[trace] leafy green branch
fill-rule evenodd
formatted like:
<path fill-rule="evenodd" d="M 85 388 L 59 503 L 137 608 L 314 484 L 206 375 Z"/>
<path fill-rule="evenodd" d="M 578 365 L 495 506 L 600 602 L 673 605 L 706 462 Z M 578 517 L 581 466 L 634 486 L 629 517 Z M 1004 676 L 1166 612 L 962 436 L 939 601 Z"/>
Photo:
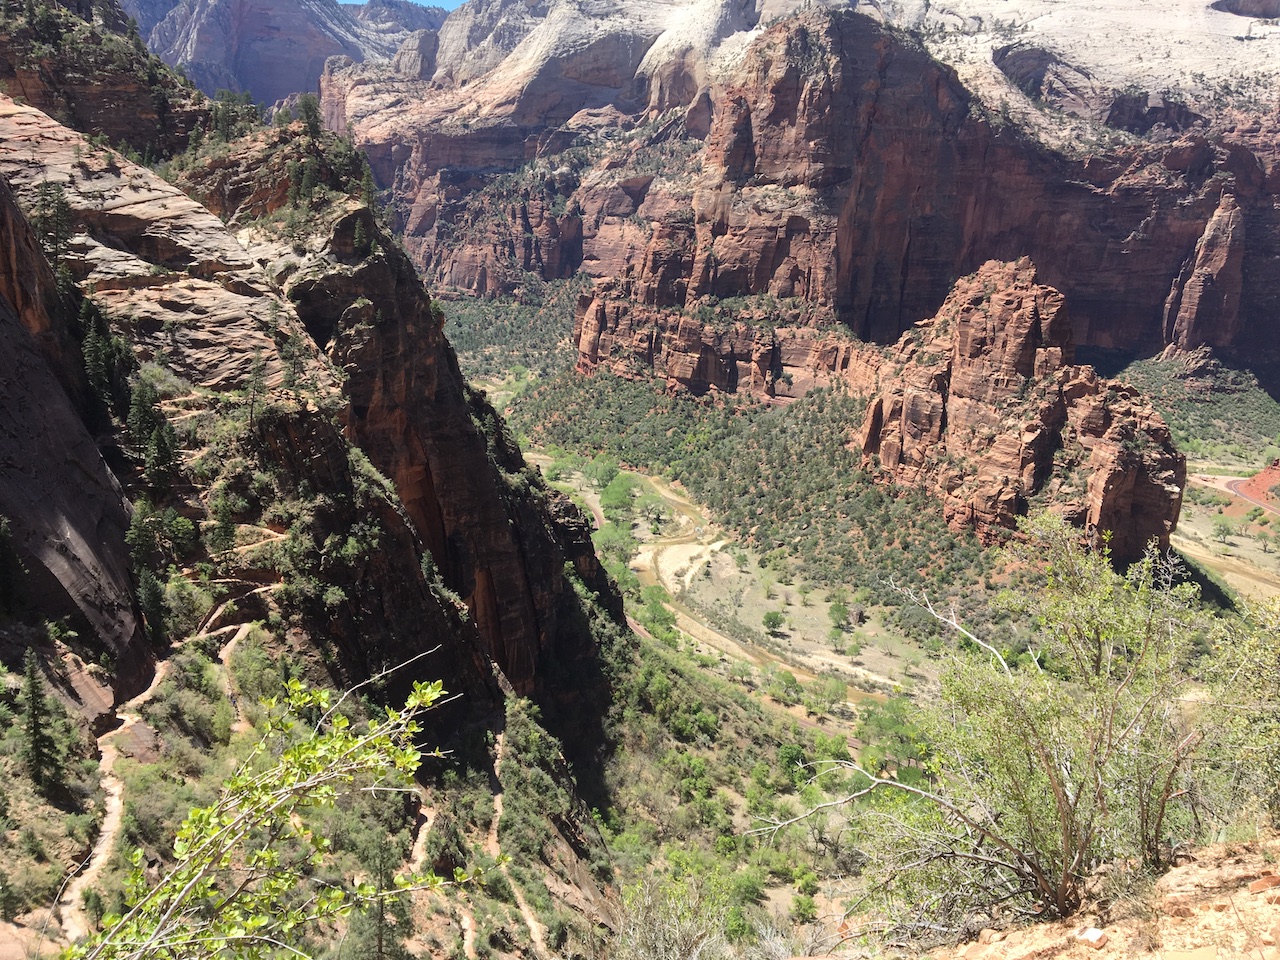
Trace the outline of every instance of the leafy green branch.
<path fill-rule="evenodd" d="M 296 679 L 287 682 L 283 697 L 266 702 L 265 731 L 246 762 L 226 782 L 214 804 L 193 810 L 179 829 L 173 846 L 177 864 L 153 886 L 147 883 L 141 850 L 133 852 L 127 911 L 105 918 L 103 932 L 66 952 L 68 960 L 136 960 L 200 955 L 254 958 L 280 955 L 304 956 L 299 937 L 319 922 L 346 916 L 357 905 L 397 896 L 411 889 L 436 889 L 449 882 L 430 873 L 395 876 L 394 890 L 381 890 L 370 883 L 343 885 L 322 882 L 311 876 L 329 854 L 330 841 L 305 827 L 304 812 L 333 806 L 341 791 L 360 783 L 362 789 L 403 790 L 425 754 L 414 742 L 421 729 L 417 718 L 445 696 L 440 683 L 417 682 L 402 709 L 385 708 L 385 715 L 366 722 L 354 721 L 341 710 L 346 695 L 334 701 L 329 691 L 309 689 Z M 459 868 L 451 882 L 470 879 Z"/>

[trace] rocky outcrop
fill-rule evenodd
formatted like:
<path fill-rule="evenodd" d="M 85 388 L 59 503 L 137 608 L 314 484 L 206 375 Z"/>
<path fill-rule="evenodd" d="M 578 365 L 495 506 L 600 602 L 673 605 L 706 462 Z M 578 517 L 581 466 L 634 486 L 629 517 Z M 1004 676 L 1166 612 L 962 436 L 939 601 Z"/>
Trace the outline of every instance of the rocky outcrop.
<path fill-rule="evenodd" d="M 1046 102 L 1076 116 L 1099 117 L 1106 94 L 1086 71 L 1072 65 L 1051 50 L 1023 42 L 1016 42 L 998 47 L 992 53 L 992 62 L 1012 83 L 1034 100 Z"/>
<path fill-rule="evenodd" d="M 1226 348 L 1245 342 L 1241 309 L 1241 297 L 1244 283 L 1243 268 L 1246 247 L 1244 216 L 1235 198 L 1225 193 L 1221 202 L 1196 245 L 1194 256 L 1189 258 L 1171 291 L 1165 307 L 1165 337 L 1167 344 L 1189 352 L 1203 345 Z"/>
<path fill-rule="evenodd" d="M 1110 534 L 1112 554 L 1122 561 L 1136 558 L 1151 540 L 1165 546 L 1179 515 L 1186 460 L 1173 446 L 1169 430 L 1150 404 L 1130 388 L 1101 379 L 1091 367 L 1074 365 L 1071 325 L 1064 296 L 1039 282 L 1029 260 L 1014 263 L 991 262 L 958 283 L 936 316 L 918 324 L 887 353 L 878 369 L 883 391 L 869 405 L 860 441 L 865 456 L 896 481 L 937 490 L 951 525 L 974 527 L 984 539 L 1010 527 L 1034 503 L 1065 513 L 1073 522 Z"/>
<path fill-rule="evenodd" d="M 71 212 L 65 265 L 131 342 L 138 359 L 165 368 L 187 417 L 220 415 L 220 400 L 239 388 L 268 398 L 250 406 L 249 437 L 240 440 L 247 472 L 273 476 L 287 500 L 310 503 L 305 529 L 315 543 L 295 561 L 245 571 L 249 583 L 293 578 L 305 634 L 338 654 L 330 667 L 347 683 L 442 642 L 446 647 L 429 668 L 453 689 L 491 698 L 491 662 L 522 692 L 548 694 L 548 672 L 593 663 L 595 652 L 566 564 L 621 618 L 621 600 L 596 561 L 585 518 L 523 463 L 491 407 L 464 384 L 435 307 L 408 262 L 362 202 L 358 172 L 331 162 L 344 154 L 334 137 L 321 142 L 287 129 L 266 131 L 233 153 L 185 175 L 183 183 L 196 194 L 213 198 L 240 238 L 207 209 L 145 169 L 92 145 L 31 108 L 0 100 L 0 170 L 29 203 L 47 183 L 58 184 Z M 290 161 L 314 164 L 318 177 L 334 191 L 299 200 L 288 225 L 270 220 L 288 203 L 287 190 L 276 189 Z M 126 518 L 117 488 L 114 521 L 86 509 L 85 517 L 121 559 Z M 86 446 L 52 453 L 73 464 L 97 454 L 86 436 L 69 428 L 52 431 L 59 444 Z M 42 483 L 14 470 L 29 498 L 40 490 L 53 514 L 78 509 Z M 338 558 L 332 541 L 378 543 L 373 554 L 351 546 Z M 384 489 L 352 442 L 395 484 Z M 447 591 L 463 597 L 471 623 L 460 620 Z M 31 313 L 40 291 L 21 291 L 20 309 Z M 61 552 L 67 533 L 38 535 Z M 7 409 L 37 405 L 23 392 Z M 323 603 L 316 582 L 333 586 Z M 129 595 L 127 562 L 118 572 Z M 207 490 L 184 507 L 198 510 Z M 95 596 L 83 583 L 66 590 Z M 16 352 L 14 362 L 30 363 L 28 353 Z M 116 630 L 133 623 L 119 614 Z M 219 483 L 238 484 L 234 471 Z"/>
<path fill-rule="evenodd" d="M 1213 9 L 1235 14 L 1240 16 L 1257 18 L 1270 19 L 1280 17 L 1280 0 L 1216 0 L 1211 5 Z"/>
<path fill-rule="evenodd" d="M 952 70 L 873 18 L 855 12 L 808 10 L 761 29 L 746 13 L 689 25 L 692 61 L 666 26 L 650 44 L 631 84 L 617 87 L 599 71 L 591 91 L 528 65 L 574 36 L 556 27 L 554 8 L 471 5 L 443 28 L 434 85 L 359 64 L 333 63 L 321 84 L 327 124 L 352 130 L 369 153 L 379 183 L 391 187 L 408 247 L 424 274 L 441 285 L 486 295 L 511 293 L 529 271 L 547 280 L 583 272 L 600 279 L 597 314 L 638 333 L 652 323 L 653 355 L 666 355 L 670 309 L 692 317 L 721 301 L 745 297 L 804 300 L 813 326 L 841 323 L 861 339 L 890 343 L 916 321 L 935 313 L 955 280 L 990 258 L 1032 257 L 1044 278 L 1070 298 L 1077 343 L 1154 354 L 1166 344 L 1166 302 L 1194 268 L 1185 266 L 1226 193 L 1236 201 L 1251 243 L 1242 251 L 1241 288 L 1226 329 L 1254 322 L 1253 341 L 1279 342 L 1266 331 L 1280 287 L 1273 117 L 1175 139 L 1177 129 L 1199 124 L 1202 107 L 1135 94 L 1117 108 L 1113 123 L 1153 131 L 1153 141 L 1071 157 L 1019 133 L 1009 120 L 986 110 Z M 1060 106 L 1075 97 L 1081 112 L 1101 123 L 1118 101 L 1111 88 L 1095 102 L 1090 84 L 1106 84 L 1044 47 L 1004 45 L 1002 62 L 1009 75 Z M 643 356 L 592 349 L 583 361 L 634 373 Z M 445 36 L 466 21 L 475 28 L 459 49 L 493 56 L 473 61 L 446 51 Z M 441 65 L 455 61 L 477 71 L 465 87 Z M 697 336 L 714 342 L 725 332 L 712 326 Z"/>
<path fill-rule="evenodd" d="M 435 71 L 438 46 L 438 35 L 435 31 L 421 30 L 410 35 L 397 51 L 391 62 L 391 70 L 399 76 L 417 80 L 428 80 Z"/>
<path fill-rule="evenodd" d="M 484 398 L 468 391 L 443 331 L 443 319 L 407 259 L 360 201 L 351 199 L 312 216 L 323 228 L 300 256 L 295 248 L 269 255 L 267 245 L 259 250 L 313 339 L 343 373 L 344 419 L 350 438 L 393 483 L 406 512 L 447 586 L 465 599 L 487 652 L 519 691 L 534 691 L 546 660 L 565 664 L 592 654 L 587 639 L 566 624 L 574 594 L 562 571 L 567 561 L 618 615 L 621 603 L 595 559 L 587 525 L 576 510 L 528 469 Z M 220 161 L 190 173 L 183 183 L 199 197 L 213 196 L 233 225 L 255 221 L 284 205 L 283 195 L 263 191 L 289 163 L 313 162 L 306 140 L 273 130 L 238 152 L 234 167 Z M 321 165 L 321 176 L 337 177 Z"/>
<path fill-rule="evenodd" d="M 197 92 L 181 85 L 139 41 L 111 32 L 125 17 L 115 0 L 104 0 L 77 11 L 76 5 L 39 5 L 38 15 L 30 19 L 16 10 L 0 26 L 0 83 L 7 94 L 51 115 L 64 124 L 89 135 L 106 138 L 112 145 L 125 145 L 139 153 L 158 158 L 186 149 L 189 134 L 198 125 L 207 124 L 208 109 L 196 102 Z"/>
<path fill-rule="evenodd" d="M 130 521 L 123 492 L 87 430 L 80 412 L 87 387 L 77 345 L 59 315 L 52 273 L 4 182 L 0 179 L 0 230 L 7 253 L 0 267 L 0 327 L 6 349 L 0 359 L 0 406 L 7 414 L 0 423 L 0 453 L 5 465 L 0 474 L 0 515 L 8 520 L 12 541 L 26 570 L 21 591 L 25 601 L 45 619 L 65 618 L 110 651 L 123 682 L 118 694 L 126 698 L 144 688 L 152 660 L 134 614 L 128 555 L 123 538 Z"/>
<path fill-rule="evenodd" d="M 268 386 L 284 383 L 286 367 L 280 357 L 281 345 L 306 333 L 287 303 L 273 293 L 269 277 L 212 213 L 157 176 L 108 149 L 98 148 L 38 111 L 0 97 L 0 170 L 27 204 L 33 203 L 42 184 L 58 184 L 69 205 L 71 220 L 65 263 L 76 280 L 94 291 L 94 300 L 121 325 L 142 361 L 164 356 L 173 371 L 193 386 L 223 391 L 247 385 L 255 357 L 263 358 Z M 318 357 L 299 354 L 296 375 L 322 386 L 337 383 L 333 373 Z"/>

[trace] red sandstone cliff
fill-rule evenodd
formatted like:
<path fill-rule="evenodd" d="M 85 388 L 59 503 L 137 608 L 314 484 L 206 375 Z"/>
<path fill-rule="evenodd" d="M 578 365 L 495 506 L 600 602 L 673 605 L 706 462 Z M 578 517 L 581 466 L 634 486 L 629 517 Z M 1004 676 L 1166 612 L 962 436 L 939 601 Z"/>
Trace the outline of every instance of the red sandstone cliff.
<path fill-rule="evenodd" d="M 584 365 L 635 371 L 635 363 L 707 370 L 697 389 L 735 381 L 714 371 L 747 364 L 773 349 L 768 332 L 733 334 L 733 349 L 721 349 L 727 324 L 711 322 L 698 334 L 686 322 L 731 297 L 803 300 L 803 310 L 784 303 L 767 319 L 770 326 L 842 324 L 860 338 L 887 343 L 939 307 L 955 279 L 992 258 L 1032 257 L 1044 278 L 1069 297 L 1079 344 L 1155 353 L 1169 342 L 1210 342 L 1222 348 L 1272 343 L 1280 288 L 1280 215 L 1276 211 L 1275 118 L 1223 120 L 1210 130 L 1117 148 L 1095 156 L 1065 156 L 985 113 L 952 72 L 893 31 L 858 13 L 814 11 L 792 16 L 759 33 L 673 113 L 649 114 L 630 88 L 617 88 L 612 104 L 602 105 L 573 85 L 508 72 L 505 61 L 467 87 L 438 86 L 366 65 L 333 63 L 321 82 L 326 115 L 331 126 L 351 124 L 381 183 L 392 187 L 410 251 L 432 281 L 485 295 L 512 291 L 527 271 L 549 280 L 582 272 L 601 279 L 591 322 L 603 335 L 583 346 Z M 535 120 L 519 104 L 559 96 L 554 116 Z M 716 363 L 683 357 L 678 342 L 707 341 Z"/>
<path fill-rule="evenodd" d="M 33 18 L 15 11 L 0 26 L 0 82 L 9 96 L 41 109 L 66 125 L 90 135 L 104 137 L 113 145 L 125 145 L 152 158 L 166 156 L 184 149 L 194 126 L 207 123 L 208 113 L 195 89 L 180 84 L 145 48 L 139 39 L 122 36 L 125 16 L 115 0 L 90 3 L 68 2 L 35 5 Z"/>
<path fill-rule="evenodd" d="M 896 481 L 937 490 L 950 523 L 975 527 L 981 535 L 1012 526 L 1034 501 L 1064 513 L 1076 523 L 1110 533 L 1113 554 L 1124 561 L 1136 557 L 1152 539 L 1165 547 L 1179 514 L 1186 459 L 1174 449 L 1169 430 L 1150 404 L 1129 388 L 1100 378 L 1091 367 L 1074 365 L 1071 327 L 1064 296 L 1039 281 L 1029 260 L 1012 264 L 991 262 L 957 283 L 936 317 L 918 323 L 884 357 L 879 366 L 883 389 L 868 408 L 860 441 L 864 454 Z"/>
<path fill-rule="evenodd" d="M 60 184 L 71 212 L 65 266 L 130 342 L 139 359 L 159 364 L 178 379 L 182 417 L 226 417 L 240 391 L 266 388 L 268 407 L 249 417 L 243 459 L 274 478 L 283 497 L 311 503 L 305 569 L 264 556 L 237 573 L 254 596 L 259 586 L 302 577 L 296 636 L 339 653 L 332 663 L 341 683 L 443 643 L 429 669 L 454 689 L 486 701 L 492 692 L 491 661 L 521 690 L 540 693 L 550 662 L 562 670 L 595 653 L 563 566 L 569 561 L 617 615 L 621 605 L 595 560 L 585 519 L 526 469 L 486 402 L 467 392 L 431 301 L 407 263 L 347 182 L 322 166 L 321 174 L 352 194 L 345 199 L 321 191 L 290 226 L 249 228 L 247 250 L 215 215 L 147 170 L 91 144 L 37 111 L 0 98 L 0 171 L 29 204 L 47 182 Z M 134 633 L 124 529 L 129 524 L 119 492 L 99 510 L 88 479 L 96 450 L 82 427 L 74 431 L 42 378 L 9 372 L 10 410 L 49 408 L 45 419 L 17 420 L 9 440 L 41 463 L 35 474 L 11 471 L 26 501 L 6 488 L 4 506 L 33 524 L 46 514 L 27 500 L 40 495 L 50 519 L 67 516 L 64 528 L 17 529 L 22 542 L 71 558 L 65 590 L 107 642 L 120 651 Z M 336 145 L 277 130 L 239 151 L 235 170 L 222 162 L 188 175 L 188 187 L 217 197 L 223 212 L 241 228 L 285 202 L 275 189 L 290 158 L 336 153 Z M 13 232 L 15 270 L 0 285 L 18 312 L 32 317 L 52 295 L 19 254 L 32 243 Z M 392 479 L 403 498 L 371 486 L 352 440 Z M 377 549 L 335 559 L 328 538 L 376 537 Z M 428 574 L 433 565 L 472 608 L 467 625 Z M 196 485 L 182 505 L 203 523 L 213 509 L 210 490 Z M 122 657 L 121 686 L 130 690 L 142 677 L 137 658 Z M 305 578 L 324 576 L 338 590 L 324 603 Z M 236 519 L 261 534 L 268 519 L 245 513 Z M 14 350 L 13 363 L 28 363 L 35 346 Z M 200 459 L 199 448 L 182 453 L 190 463 Z M 96 562 L 105 572 L 79 570 Z"/>
<path fill-rule="evenodd" d="M 568 662 L 591 653 L 565 622 L 573 591 L 562 573 L 567 560 L 617 614 L 621 605 L 595 559 L 587 524 L 575 508 L 530 472 L 486 401 L 466 389 L 454 355 L 442 331 L 443 319 L 407 259 L 359 200 L 331 201 L 308 215 L 314 232 L 304 248 L 282 249 L 285 238 L 268 239 L 259 252 L 310 336 L 343 374 L 344 420 L 349 437 L 393 483 L 408 516 L 448 586 L 465 599 L 487 652 L 517 688 L 528 693 L 537 685 L 543 660 Z M 185 174 L 182 185 L 236 225 L 252 223 L 285 207 L 288 162 L 316 162 L 326 183 L 342 186 L 321 147 L 292 131 L 276 130 L 241 144 L 234 159 L 219 159 Z"/>

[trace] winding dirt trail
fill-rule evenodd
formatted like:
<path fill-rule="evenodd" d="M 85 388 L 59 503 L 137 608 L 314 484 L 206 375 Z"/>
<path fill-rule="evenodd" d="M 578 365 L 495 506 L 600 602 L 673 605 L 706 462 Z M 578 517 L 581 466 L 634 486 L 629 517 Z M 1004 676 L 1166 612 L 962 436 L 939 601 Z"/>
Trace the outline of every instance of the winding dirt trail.
<path fill-rule="evenodd" d="M 507 880 L 514 897 L 518 909 L 529 931 L 535 952 L 539 958 L 549 958 L 553 955 L 548 949 L 546 943 L 546 929 L 529 906 L 518 885 L 510 875 L 507 864 L 503 863 L 499 869 Z M 495 858 L 500 857 L 501 852 L 498 833 L 500 820 L 503 814 L 503 791 L 501 787 L 501 770 L 506 754 L 504 733 L 500 732 L 496 735 L 494 773 L 500 788 L 493 794 L 494 814 L 485 846 L 486 854 Z"/>
<path fill-rule="evenodd" d="M 58 901 L 57 908 L 65 938 L 73 943 L 89 935 L 91 931 L 88 916 L 83 905 L 83 893 L 97 884 L 117 844 L 123 821 L 124 784 L 113 772 L 119 752 L 113 741 L 141 721 L 140 708 L 151 700 L 172 669 L 172 660 L 163 660 L 158 663 L 152 680 L 146 690 L 117 708 L 118 725 L 98 738 L 100 782 L 105 794 L 104 814 L 99 833 L 89 856 L 67 885 Z M 192 639 L 206 639 L 232 634 L 219 651 L 222 690 L 236 707 L 236 720 L 232 728 L 236 733 L 252 729 L 244 715 L 237 698 L 230 663 L 235 647 L 254 629 L 251 622 L 230 625 L 212 630 L 208 629 L 235 600 L 274 589 L 276 584 L 269 584 L 245 591 L 215 607 L 192 635 Z"/>
<path fill-rule="evenodd" d="M 57 904 L 64 936 L 72 943 L 85 937 L 91 932 L 89 919 L 83 905 L 83 893 L 97 883 L 114 849 L 121 830 L 123 818 L 123 783 L 112 772 L 119 752 L 111 741 L 141 721 L 140 708 L 152 698 L 172 668 L 168 660 L 159 662 L 151 683 L 145 691 L 119 707 L 116 712 L 121 721 L 117 727 L 97 739 L 100 755 L 101 785 L 106 795 L 104 815 L 98 837 L 86 862 L 65 889 Z"/>
<path fill-rule="evenodd" d="M 818 656 L 819 663 L 815 667 L 812 656 L 808 665 L 784 657 L 770 650 L 724 634 L 701 612 L 685 604 L 680 598 L 680 589 L 689 587 L 702 564 L 710 561 L 711 555 L 727 542 L 720 531 L 709 521 L 696 504 L 660 478 L 647 477 L 656 492 L 682 518 L 681 529 L 669 536 L 658 537 L 643 544 L 632 565 L 642 585 L 657 584 L 665 589 L 669 598 L 663 605 L 675 616 L 677 628 L 700 643 L 727 656 L 746 661 L 761 670 L 774 666 L 790 671 L 801 683 L 813 683 L 822 668 L 850 669 L 848 665 L 829 656 Z M 884 697 L 849 685 L 846 698 L 851 702 L 867 700 L 882 701 Z M 873 683 L 890 684 L 890 680 L 865 669 L 854 668 Z"/>

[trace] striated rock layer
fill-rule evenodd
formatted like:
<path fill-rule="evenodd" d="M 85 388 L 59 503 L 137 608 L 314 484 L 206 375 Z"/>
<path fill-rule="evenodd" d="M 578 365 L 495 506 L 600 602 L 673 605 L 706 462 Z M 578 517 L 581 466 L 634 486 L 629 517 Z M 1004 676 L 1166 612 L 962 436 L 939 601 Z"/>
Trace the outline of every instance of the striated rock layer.
<path fill-rule="evenodd" d="M 621 603 L 596 560 L 584 517 L 558 493 L 548 490 L 531 474 L 488 403 L 467 389 L 443 330 L 444 316 L 432 302 L 409 261 L 361 202 L 334 203 L 318 220 L 325 227 L 304 249 L 256 249 L 314 341 L 343 374 L 344 420 L 350 438 L 393 483 L 409 517 L 448 586 L 465 599 L 488 653 L 518 690 L 532 691 L 544 660 L 571 661 L 589 654 L 562 621 L 572 591 L 562 572 L 567 560 L 618 615 Z M 218 160 L 185 176 L 183 185 L 237 224 L 268 215 L 285 205 L 284 193 L 273 188 L 287 180 L 287 162 L 308 160 L 305 141 L 293 131 L 273 131 L 242 147 L 233 165 Z"/>
<path fill-rule="evenodd" d="M 0 266 L 0 332 L 5 348 L 0 357 L 0 407 L 7 415 L 0 420 L 0 515 L 7 520 L 12 541 L 26 570 L 22 590 L 26 600 L 50 618 L 68 617 L 78 630 L 88 628 L 111 653 L 124 682 L 121 693 L 127 697 L 145 687 L 152 659 L 135 616 L 124 535 L 130 521 L 124 494 L 85 426 L 81 414 L 88 391 L 78 347 L 59 312 L 52 271 L 16 205 L 8 185 L 0 179 L 0 236 L 7 254 Z"/>
<path fill-rule="evenodd" d="M 483 295 L 511 293 L 529 271 L 546 280 L 586 273 L 600 280 L 579 340 L 584 370 L 603 364 L 621 373 L 651 367 L 697 389 L 760 386 L 800 370 L 752 378 L 745 367 L 774 351 L 773 327 L 841 325 L 860 339 L 886 343 L 937 311 L 954 281 L 989 260 L 1029 256 L 1070 301 L 1077 344 L 1148 353 L 1209 343 L 1226 350 L 1280 342 L 1280 213 L 1277 208 L 1277 117 L 1221 114 L 1180 135 L 1162 121 L 1147 141 L 1072 157 L 1055 151 L 985 113 L 953 72 L 903 36 L 858 12 L 809 10 L 765 28 L 730 25 L 714 70 L 690 66 L 683 76 L 651 70 L 667 47 L 655 40 L 634 83 L 618 85 L 599 60 L 585 57 L 573 84 L 540 68 L 528 71 L 554 12 L 497 6 L 514 47 L 479 43 L 496 65 L 460 88 L 446 69 L 443 32 L 432 83 L 412 77 L 426 69 L 420 56 L 399 75 L 372 65 L 332 61 L 321 83 L 327 124 L 339 130 L 350 124 L 381 184 L 391 187 L 410 251 L 431 281 Z M 723 301 L 746 297 L 779 301 L 737 333 L 710 313 Z"/>
<path fill-rule="evenodd" d="M 316 159 L 332 148 L 288 129 L 269 131 L 253 148 L 243 145 L 234 169 L 223 159 L 187 177 L 192 193 L 216 198 L 242 239 L 199 203 L 144 168 L 90 145 L 40 112 L 0 97 L 0 172 L 29 205 L 48 182 L 60 185 L 70 211 L 65 266 L 131 343 L 139 360 L 161 364 L 174 376 L 188 417 L 211 414 L 242 390 L 266 390 L 270 405 L 250 418 L 246 449 L 276 477 L 284 497 L 315 502 L 310 528 L 319 538 L 373 525 L 379 549 L 348 558 L 336 605 L 319 604 L 301 625 L 314 644 L 331 644 L 345 683 L 443 643 L 428 669 L 454 690 L 493 699 L 492 664 L 523 692 L 546 693 L 548 674 L 595 656 L 565 565 L 569 563 L 619 618 L 621 601 L 596 562 L 585 518 L 525 467 L 486 401 L 466 389 L 436 310 L 410 265 L 360 200 L 327 195 L 320 209 L 301 211 L 306 230 L 277 233 L 246 225 L 284 205 L 275 191 L 288 160 Z M 103 468 L 88 437 L 57 404 L 47 378 L 6 375 L 15 410 L 47 408 L 45 419 L 12 426 L 5 456 L 26 448 L 39 469 L 12 471 L 28 499 L 41 490 L 48 522 L 21 540 L 71 558 L 65 589 L 107 641 L 122 647 L 135 634 L 124 533 L 129 521 L 117 485 Z M 39 306 L 50 301 L 51 273 L 21 259 L 31 240 L 11 231 L 13 268 L 0 282 L 15 314 L 33 318 L 30 333 L 47 341 L 47 357 L 65 348 Z M 394 494 L 371 492 L 352 441 L 395 483 Z M 5 508 L 43 524 L 40 510 L 0 489 Z M 441 584 L 460 595 L 470 610 L 470 624 L 460 621 Z M 197 490 L 186 508 L 200 515 L 210 509 Z M 34 342 L 12 361 L 36 367 Z M 126 691 L 145 681 L 137 670 L 119 678 Z M 352 511 L 366 500 L 374 504 L 368 516 Z M 78 485 L 65 498 L 59 476 Z M 269 568 L 252 576 L 272 582 Z M 317 162 L 321 177 L 337 175 Z"/>
<path fill-rule="evenodd" d="M 185 149 L 191 131 L 198 125 L 208 125 L 208 111 L 193 88 L 180 84 L 143 45 L 140 39 L 122 36 L 126 17 L 116 0 L 99 0 L 93 3 L 70 2 L 41 5 L 38 14 L 30 16 L 15 11 L 0 24 L 0 82 L 8 96 L 39 108 L 70 127 L 152 157 L 168 156 Z"/>
<path fill-rule="evenodd" d="M 1173 448 L 1170 432 L 1151 404 L 1128 387 L 1100 378 L 1092 367 L 1074 365 L 1072 334 L 1065 298 L 1056 289 L 1039 283 L 1033 265 L 1025 259 L 1015 263 L 987 262 L 977 273 L 958 282 L 936 317 L 920 322 L 886 353 L 878 368 L 885 385 L 869 406 L 859 440 L 866 458 L 898 482 L 936 489 L 950 524 L 975 527 L 984 536 L 1010 527 L 1033 501 L 1062 512 L 1075 523 L 1109 534 L 1113 554 L 1120 560 L 1133 560 L 1152 540 L 1165 547 L 1179 514 L 1186 459 Z"/>
<path fill-rule="evenodd" d="M 445 12 L 404 0 L 376 0 L 354 7 L 331 0 L 180 0 L 162 14 L 133 0 L 125 6 L 137 9 L 140 23 L 148 23 L 148 44 L 166 63 L 183 69 L 203 91 L 212 96 L 220 89 L 249 92 L 259 103 L 271 104 L 299 93 L 314 92 L 326 59 L 333 56 L 388 59 L 413 32 L 438 28 Z"/>

